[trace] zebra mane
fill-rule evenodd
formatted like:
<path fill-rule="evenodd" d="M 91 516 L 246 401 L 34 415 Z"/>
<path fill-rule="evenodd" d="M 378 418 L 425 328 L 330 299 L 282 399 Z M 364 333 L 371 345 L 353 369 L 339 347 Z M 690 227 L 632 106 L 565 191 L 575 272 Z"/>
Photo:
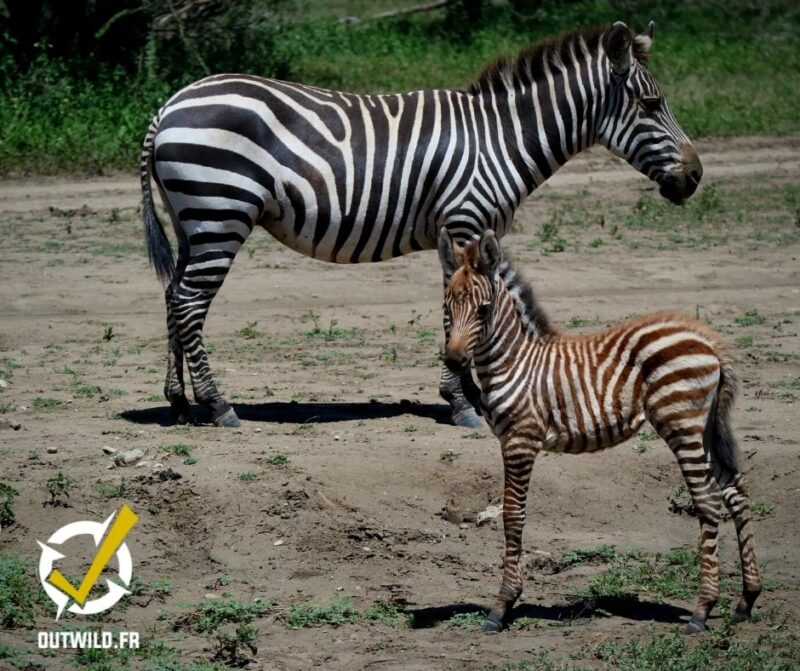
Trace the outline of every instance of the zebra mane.
<path fill-rule="evenodd" d="M 519 79 L 526 81 L 534 81 L 544 75 L 545 65 L 573 61 L 572 47 L 583 41 L 590 55 L 594 56 L 600 53 L 603 35 L 609 30 L 610 25 L 602 25 L 565 32 L 556 37 L 542 40 L 522 50 L 512 57 L 501 56 L 488 63 L 466 90 L 473 95 L 497 87 L 502 89 L 504 81 L 512 81 Z M 632 39 L 633 55 L 640 63 L 646 63 L 650 53 L 637 39 Z M 577 54 L 584 51 L 575 49 Z"/>
<path fill-rule="evenodd" d="M 555 330 L 550 324 L 549 319 L 537 300 L 530 284 L 515 268 L 504 250 L 502 260 L 498 268 L 498 272 L 515 304 L 517 311 L 524 326 L 536 337 L 544 337 L 555 334 Z"/>

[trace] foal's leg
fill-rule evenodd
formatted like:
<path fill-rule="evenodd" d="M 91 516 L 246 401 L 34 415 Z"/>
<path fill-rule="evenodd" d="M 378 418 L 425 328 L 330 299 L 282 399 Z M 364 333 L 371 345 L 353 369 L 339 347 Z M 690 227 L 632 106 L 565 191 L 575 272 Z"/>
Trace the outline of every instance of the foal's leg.
<path fill-rule="evenodd" d="M 505 537 L 505 550 L 503 579 L 496 603 L 483 626 L 483 631 L 492 633 L 502 630 L 504 617 L 522 593 L 523 586 L 522 567 L 520 561 L 522 546 L 522 535 L 525 522 L 527 496 L 531 471 L 538 450 L 532 447 L 528 438 L 511 438 L 502 446 L 505 478 L 503 508 L 503 517 Z"/>
<path fill-rule="evenodd" d="M 164 394 L 170 405 L 172 420 L 178 424 L 186 424 L 190 418 L 190 405 L 185 395 L 185 388 L 183 370 L 183 363 L 184 353 L 181 345 L 176 322 L 172 313 L 170 294 L 171 288 L 166 291 L 167 324 L 168 334 L 168 368 L 164 386 Z"/>
<path fill-rule="evenodd" d="M 700 522 L 701 587 L 697 605 L 685 630 L 688 635 L 706 630 L 706 621 L 719 597 L 719 575 L 718 532 L 721 504 L 721 495 L 718 485 L 712 475 L 703 446 L 703 431 L 705 424 L 705 412 L 701 409 L 678 414 L 685 415 L 662 423 L 656 418 L 650 419 L 656 429 L 669 445 L 676 456 L 689 491 Z"/>
<path fill-rule="evenodd" d="M 740 473 L 732 473 L 715 466 L 714 471 L 722 491 L 722 498 L 732 517 L 736 528 L 743 582 L 742 594 L 733 614 L 733 621 L 737 623 L 749 619 L 754 604 L 763 589 L 755 550 L 749 494 L 744 476 Z"/>

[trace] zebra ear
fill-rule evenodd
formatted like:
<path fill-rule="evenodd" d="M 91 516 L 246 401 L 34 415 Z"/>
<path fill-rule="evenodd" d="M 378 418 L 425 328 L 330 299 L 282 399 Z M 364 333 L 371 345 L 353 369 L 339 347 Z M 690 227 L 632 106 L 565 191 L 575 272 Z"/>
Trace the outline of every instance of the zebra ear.
<path fill-rule="evenodd" d="M 635 41 L 635 45 L 637 52 L 641 51 L 648 52 L 650 51 L 654 40 L 654 22 L 651 20 L 644 32 L 636 36 Z"/>
<path fill-rule="evenodd" d="M 450 278 L 460 265 L 455 252 L 455 245 L 452 237 L 446 228 L 442 226 L 438 238 L 438 251 L 442 267 L 446 278 Z"/>
<path fill-rule="evenodd" d="M 606 35 L 604 41 L 605 50 L 611 63 L 612 69 L 614 73 L 620 76 L 626 76 L 630 70 L 632 62 L 632 35 L 630 30 L 627 25 L 622 22 L 615 22 Z"/>
<path fill-rule="evenodd" d="M 490 230 L 486 230 L 481 237 L 479 244 L 479 248 L 481 269 L 487 276 L 493 277 L 502 260 L 502 251 L 494 231 Z"/>

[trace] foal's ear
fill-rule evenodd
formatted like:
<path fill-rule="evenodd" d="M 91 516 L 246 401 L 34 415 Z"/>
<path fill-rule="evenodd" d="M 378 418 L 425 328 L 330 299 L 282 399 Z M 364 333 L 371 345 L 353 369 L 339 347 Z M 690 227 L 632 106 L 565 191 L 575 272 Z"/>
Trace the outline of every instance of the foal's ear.
<path fill-rule="evenodd" d="M 480 238 L 479 247 L 481 270 L 488 276 L 493 277 L 499 266 L 502 259 L 502 251 L 494 231 L 490 230 L 486 230 Z"/>
<path fill-rule="evenodd" d="M 452 237 L 446 228 L 442 226 L 438 238 L 438 251 L 442 267 L 446 278 L 451 277 L 459 267 L 461 259 L 456 256 L 455 244 Z"/>
<path fill-rule="evenodd" d="M 626 24 L 622 22 L 615 22 L 605 35 L 603 46 L 610 61 L 614 73 L 621 76 L 625 76 L 629 73 L 632 63 L 632 33 Z"/>

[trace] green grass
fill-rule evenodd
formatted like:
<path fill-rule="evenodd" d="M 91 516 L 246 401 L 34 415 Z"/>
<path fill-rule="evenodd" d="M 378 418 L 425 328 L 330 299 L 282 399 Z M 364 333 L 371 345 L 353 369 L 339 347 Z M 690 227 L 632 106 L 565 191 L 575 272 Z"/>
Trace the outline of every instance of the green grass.
<path fill-rule="evenodd" d="M 188 445 L 184 443 L 178 443 L 164 446 L 163 445 L 161 449 L 166 452 L 178 456 L 182 456 L 186 457 L 190 456 L 190 449 Z"/>
<path fill-rule="evenodd" d="M 15 497 L 19 495 L 19 491 L 10 485 L 4 483 L 0 483 L 0 529 L 12 525 L 16 519 L 15 512 L 13 506 Z"/>
<path fill-rule="evenodd" d="M 268 613 L 273 606 L 272 602 L 261 599 L 257 599 L 249 602 L 240 602 L 230 598 L 215 600 L 210 600 L 196 606 L 191 612 L 182 615 L 176 620 L 175 627 L 185 627 L 196 633 L 207 634 L 213 634 L 221 626 L 225 624 L 248 624 L 253 620 Z"/>
<path fill-rule="evenodd" d="M 754 343 L 754 339 L 752 335 L 744 335 L 736 338 L 735 342 L 735 346 L 742 349 L 752 347 Z"/>
<path fill-rule="evenodd" d="M 284 618 L 284 624 L 291 629 L 300 629 L 308 627 L 327 625 L 335 626 L 360 620 L 360 614 L 353 604 L 352 598 L 334 594 L 328 605 L 320 605 L 311 601 L 299 604 L 292 604 L 289 611 Z"/>
<path fill-rule="evenodd" d="M 274 454 L 267 457 L 266 461 L 269 465 L 276 466 L 280 466 L 288 464 L 290 460 L 288 456 L 283 454 Z"/>
<path fill-rule="evenodd" d="M 751 510 L 754 515 L 762 517 L 766 517 L 771 516 L 775 513 L 776 507 L 774 504 L 757 501 L 752 501 L 751 506 Z"/>
<path fill-rule="evenodd" d="M 13 555 L 0 554 L 0 626 L 7 628 L 30 626 L 34 623 L 36 605 L 41 603 L 42 597 L 39 590 L 34 568 L 30 562 L 25 558 Z"/>
<path fill-rule="evenodd" d="M 238 475 L 239 480 L 246 482 L 250 482 L 256 479 L 258 475 L 258 473 L 249 469 L 248 471 L 243 472 Z"/>
<path fill-rule="evenodd" d="M 119 483 L 113 485 L 101 486 L 98 489 L 99 493 L 109 499 L 114 498 L 122 498 L 127 496 L 130 491 L 130 483 L 123 477 Z"/>
<path fill-rule="evenodd" d="M 32 401 L 32 407 L 39 410 L 53 409 L 62 406 L 64 402 L 58 399 L 47 397 L 35 397 Z"/>
<path fill-rule="evenodd" d="M 472 612 L 457 613 L 450 617 L 446 622 L 446 626 L 451 629 L 468 630 L 473 630 L 480 629 L 486 619 L 486 613 L 483 611 L 470 611 Z"/>
<path fill-rule="evenodd" d="M 635 0 L 620 5 L 589 0 L 565 3 L 546 0 L 526 18 L 515 12 L 507 2 L 491 7 L 478 22 L 464 19 L 456 2 L 450 9 L 409 15 L 389 20 L 339 23 L 333 15 L 369 14 L 362 1 L 340 0 L 335 11 L 298 12 L 292 2 L 282 4 L 278 14 L 267 13 L 257 0 L 250 5 L 253 14 L 234 29 L 222 22 L 216 39 L 200 24 L 203 43 L 186 50 L 181 40 L 143 42 L 125 66 L 56 60 L 47 56 L 46 42 L 28 69 L 19 69 L 7 55 L 0 59 L 0 174 L 15 171 L 51 172 L 76 169 L 93 172 L 115 168 L 134 169 L 146 125 L 156 110 L 177 87 L 209 71 L 243 71 L 356 92 L 379 92 L 466 86 L 485 62 L 502 53 L 512 53 L 538 39 L 572 28 L 622 19 L 640 29 L 652 18 L 658 25 L 651 66 L 673 110 L 688 136 L 726 136 L 757 133 L 782 134 L 800 131 L 800 55 L 797 5 L 787 0 L 729 0 L 722 11 L 716 3 L 662 2 L 657 4 Z M 91 249 L 89 253 L 111 257 L 131 253 L 130 249 L 104 244 Z M 564 238 L 556 237 L 547 247 L 558 252 Z M 196 55 L 201 51 L 208 65 L 204 69 Z"/>
<path fill-rule="evenodd" d="M 736 317 L 733 322 L 740 326 L 752 326 L 760 324 L 764 322 L 764 318 L 760 316 L 757 309 L 751 309 Z"/>
<path fill-rule="evenodd" d="M 569 550 L 563 553 L 560 559 L 559 564 L 562 569 L 578 564 L 593 563 L 607 563 L 613 561 L 618 561 L 640 557 L 642 554 L 634 550 L 627 550 L 621 553 L 615 546 L 606 544 L 593 547 L 585 548 L 577 548 Z"/>

